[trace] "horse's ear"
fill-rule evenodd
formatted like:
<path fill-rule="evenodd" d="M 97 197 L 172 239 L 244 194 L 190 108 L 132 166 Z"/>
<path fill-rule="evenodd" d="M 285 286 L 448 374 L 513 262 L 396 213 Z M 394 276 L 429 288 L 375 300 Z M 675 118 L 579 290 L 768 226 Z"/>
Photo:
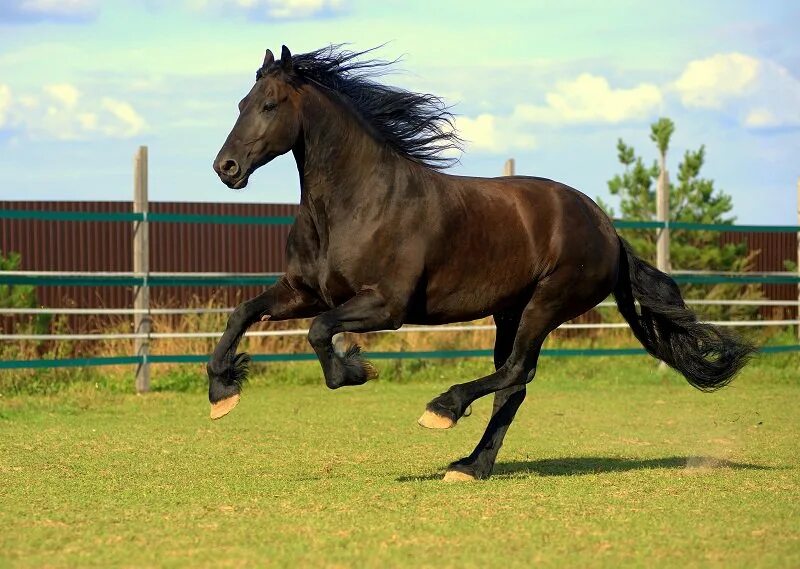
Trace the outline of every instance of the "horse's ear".
<path fill-rule="evenodd" d="M 275 59 L 273 54 L 271 50 L 267 49 L 265 55 L 264 61 L 262 67 L 262 69 L 266 69 L 274 63 Z"/>
<path fill-rule="evenodd" d="M 293 68 L 292 61 L 292 55 L 288 48 L 283 44 L 281 54 L 281 65 L 282 69 L 286 72 L 291 72 Z"/>

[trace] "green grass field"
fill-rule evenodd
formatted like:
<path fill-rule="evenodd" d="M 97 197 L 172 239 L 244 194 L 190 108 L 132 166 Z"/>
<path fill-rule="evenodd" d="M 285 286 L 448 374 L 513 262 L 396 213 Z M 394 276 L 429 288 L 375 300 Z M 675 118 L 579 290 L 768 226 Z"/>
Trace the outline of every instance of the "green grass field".
<path fill-rule="evenodd" d="M 485 425 L 491 401 L 482 401 L 455 429 L 444 432 L 425 431 L 415 424 L 427 401 L 455 381 L 466 380 L 488 369 L 488 360 L 422 364 L 379 362 L 387 378 L 365 386 L 328 392 L 313 364 L 261 368 L 235 412 L 218 423 L 210 423 L 199 367 L 182 374 L 184 391 L 166 390 L 140 397 L 90 380 L 46 396 L 8 395 L 0 399 L 0 566 L 37 567 L 113 566 L 476 567 L 568 566 L 800 567 L 800 385 L 798 356 L 768 356 L 750 366 L 729 388 L 711 395 L 697 392 L 671 372 L 660 372 L 649 358 L 545 359 L 505 444 L 493 479 L 470 483 L 443 483 L 440 478 L 447 463 L 471 451 Z M 154 386 L 163 390 L 176 382 L 167 375 Z"/>

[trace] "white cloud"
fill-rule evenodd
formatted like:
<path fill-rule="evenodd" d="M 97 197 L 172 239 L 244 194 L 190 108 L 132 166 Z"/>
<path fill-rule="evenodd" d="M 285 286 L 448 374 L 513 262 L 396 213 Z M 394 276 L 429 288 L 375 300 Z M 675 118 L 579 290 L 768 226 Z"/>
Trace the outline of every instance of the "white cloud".
<path fill-rule="evenodd" d="M 302 19 L 335 14 L 344 8 L 344 0 L 186 0 L 186 6 L 197 11 L 202 11 L 211 8 L 223 13 L 232 11 L 259 18 L 278 19 Z"/>
<path fill-rule="evenodd" d="M 587 73 L 583 73 L 573 80 L 559 82 L 554 90 L 545 95 L 546 105 L 519 104 L 515 109 L 514 118 L 527 122 L 553 125 L 568 124 L 607 123 L 615 124 L 633 120 L 645 120 L 656 115 L 662 104 L 661 90 L 653 84 L 645 83 L 629 89 L 613 89 L 606 78 Z"/>
<path fill-rule="evenodd" d="M 143 132 L 147 127 L 146 122 L 129 103 L 110 98 L 103 98 L 98 101 L 84 98 L 78 88 L 68 83 L 45 85 L 40 94 L 26 94 L 12 99 L 10 88 L 0 85 L 0 128 L 11 128 L 19 131 L 32 138 L 46 138 L 64 140 L 74 140 L 96 138 L 129 138 Z"/>
<path fill-rule="evenodd" d="M 99 4 L 97 0 L 3 0 L 0 4 L 0 21 L 6 20 L 26 22 L 47 20 L 62 21 L 83 21 L 93 19 L 99 11 Z"/>
<path fill-rule="evenodd" d="M 77 119 L 79 124 L 81 128 L 87 131 L 92 131 L 97 130 L 98 126 L 98 119 L 96 114 L 91 112 L 85 112 L 77 115 Z"/>
<path fill-rule="evenodd" d="M 96 2 L 89 0 L 23 0 L 18 3 L 20 10 L 29 12 L 55 14 L 59 15 L 82 14 L 93 11 L 96 7 Z"/>
<path fill-rule="evenodd" d="M 456 117 L 456 127 L 461 137 L 471 149 L 496 153 L 502 153 L 514 149 L 527 150 L 534 149 L 537 145 L 535 137 L 524 130 L 525 125 L 521 125 L 510 117 L 497 116 L 490 114 L 481 114 L 474 118 L 462 117 Z"/>
<path fill-rule="evenodd" d="M 516 105 L 512 113 L 505 115 L 486 113 L 473 117 L 457 117 L 456 126 L 461 136 L 473 150 L 502 153 L 512 150 L 530 150 L 537 147 L 537 140 L 532 131 L 538 126 L 544 125 L 548 127 L 581 124 L 618 124 L 623 122 L 648 119 L 656 116 L 664 102 L 660 89 L 652 84 L 644 83 L 629 89 L 613 88 L 604 77 L 583 73 L 574 79 L 560 82 L 545 95 L 545 104 L 531 104 L 525 103 Z"/>
<path fill-rule="evenodd" d="M 681 76 L 671 86 L 679 95 L 682 103 L 688 108 L 712 109 L 733 117 L 748 128 L 770 128 L 800 125 L 800 81 L 785 68 L 772 61 L 760 59 L 740 53 L 727 53 L 689 62 Z"/>
<path fill-rule="evenodd" d="M 65 108 L 70 109 L 74 108 L 78 101 L 80 94 L 76 87 L 70 84 L 65 84 L 55 84 L 44 86 L 44 92 L 50 97 L 61 103 Z"/>
<path fill-rule="evenodd" d="M 104 98 L 101 102 L 101 108 L 116 120 L 103 122 L 102 130 L 109 136 L 125 138 L 135 136 L 144 130 L 146 126 L 144 119 L 137 113 L 131 105 L 125 102 L 109 98 Z"/>
<path fill-rule="evenodd" d="M 12 103 L 10 87 L 0 84 L 0 129 L 5 126 Z"/>
<path fill-rule="evenodd" d="M 779 124 L 780 121 L 769 109 L 757 108 L 748 112 L 744 120 L 745 127 L 746 126 L 754 128 L 775 126 Z"/>
<path fill-rule="evenodd" d="M 334 12 L 342 9 L 342 2 L 339 0 L 274 0 L 266 2 L 267 14 L 272 17 L 279 18 L 299 18 L 310 17 L 323 12 Z"/>
<path fill-rule="evenodd" d="M 707 59 L 690 61 L 683 73 L 673 85 L 680 95 L 682 103 L 689 107 L 712 108 L 716 109 L 722 107 L 724 101 L 732 97 L 743 96 L 753 89 L 756 83 L 760 63 L 757 59 L 737 53 L 715 55 Z"/>

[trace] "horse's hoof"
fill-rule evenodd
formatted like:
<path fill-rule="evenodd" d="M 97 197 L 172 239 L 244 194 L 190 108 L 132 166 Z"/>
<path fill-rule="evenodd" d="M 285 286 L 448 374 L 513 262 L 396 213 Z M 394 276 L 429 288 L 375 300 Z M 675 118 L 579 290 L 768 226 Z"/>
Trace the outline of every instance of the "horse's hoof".
<path fill-rule="evenodd" d="M 445 482 L 463 482 L 476 481 L 477 479 L 475 476 L 459 470 L 448 470 L 445 474 L 443 480 Z"/>
<path fill-rule="evenodd" d="M 450 418 L 433 412 L 427 409 L 418 420 L 418 424 L 429 429 L 448 429 L 453 427 L 456 423 Z"/>
<path fill-rule="evenodd" d="M 222 418 L 235 408 L 240 400 L 240 394 L 234 394 L 234 395 L 211 405 L 210 416 L 211 420 L 216 420 Z"/>

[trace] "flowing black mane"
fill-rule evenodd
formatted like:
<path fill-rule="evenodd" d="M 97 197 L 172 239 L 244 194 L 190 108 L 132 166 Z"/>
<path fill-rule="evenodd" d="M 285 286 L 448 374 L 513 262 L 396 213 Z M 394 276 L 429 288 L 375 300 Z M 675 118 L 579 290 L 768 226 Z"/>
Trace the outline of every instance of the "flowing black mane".
<path fill-rule="evenodd" d="M 457 162 L 457 158 L 444 156 L 445 151 L 461 149 L 461 141 L 455 130 L 453 117 L 443 100 L 434 95 L 413 92 L 377 83 L 374 78 L 383 75 L 394 62 L 373 59 L 357 60 L 372 49 L 359 52 L 343 50 L 341 45 L 332 45 L 309 53 L 292 55 L 292 67 L 299 77 L 318 83 L 346 97 L 363 118 L 375 128 L 389 145 L 404 156 L 432 168 L 443 169 Z M 257 73 L 257 79 L 267 73 L 270 69 L 260 69 Z M 273 65 L 278 69 L 279 61 Z"/>

